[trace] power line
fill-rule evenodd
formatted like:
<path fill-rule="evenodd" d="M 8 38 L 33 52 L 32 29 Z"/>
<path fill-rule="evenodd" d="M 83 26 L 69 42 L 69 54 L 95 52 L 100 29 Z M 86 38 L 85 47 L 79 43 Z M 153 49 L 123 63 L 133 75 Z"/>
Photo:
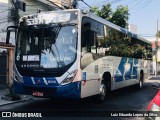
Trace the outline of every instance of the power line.
<path fill-rule="evenodd" d="M 123 1 L 121 0 L 116 0 L 112 2 L 110 3 L 113 4 Z"/>
<path fill-rule="evenodd" d="M 148 0 L 143 2 L 143 0 L 138 1 L 131 9 L 129 9 L 130 14 L 131 13 L 135 13 L 138 12 L 144 8 L 149 4 L 153 1 L 152 0 Z M 92 4 L 91 5 L 92 8 L 94 6 L 101 7 L 105 4 L 103 3 L 109 3 L 113 5 L 113 4 L 124 1 L 122 0 L 105 0 L 98 3 Z M 137 1 L 138 0 L 133 0 L 124 4 L 127 5 L 127 6 Z M 80 5 L 79 3 L 80 8 L 84 8 L 85 9 L 89 7 L 84 7 L 80 6 Z"/>
<path fill-rule="evenodd" d="M 99 6 L 105 2 L 109 1 L 111 0 L 106 0 L 98 3 L 92 4 L 91 3 L 91 7 L 96 6 L 98 7 Z M 81 7 L 85 9 L 85 8 L 89 8 L 87 7 Z"/>
<path fill-rule="evenodd" d="M 143 0 L 140 0 L 138 3 L 131 8 L 129 9 L 131 10 L 139 5 Z"/>
<path fill-rule="evenodd" d="M 127 6 L 132 3 L 138 0 L 133 0 L 131 1 L 127 1 L 129 2 L 124 1 L 127 3 L 124 3 L 124 6 Z"/>
<path fill-rule="evenodd" d="M 92 0 L 92 4 L 95 4 L 96 2 L 96 0 Z"/>
<path fill-rule="evenodd" d="M 93 6 L 98 6 L 104 3 L 110 3 L 108 2 L 112 0 L 106 0 L 98 3 L 97 3 L 90 5 Z"/>
<path fill-rule="evenodd" d="M 83 2 L 84 4 L 90 8 L 91 8 L 91 6 L 87 4 L 84 0 L 77 0 Z"/>
<path fill-rule="evenodd" d="M 98 7 L 102 7 L 104 4 L 105 2 L 105 4 L 109 3 L 113 5 L 114 4 L 122 1 L 124 0 L 104 0 L 106 1 L 102 1 L 98 3 L 92 4 L 91 3 L 91 7 L 95 7 L 94 6 Z M 84 8 L 88 8 L 86 7 L 81 7 Z"/>
<path fill-rule="evenodd" d="M 148 0 L 148 1 L 144 3 L 141 7 L 137 8 L 135 11 L 131 12 L 132 14 L 136 13 L 140 11 L 152 2 L 152 0 Z"/>

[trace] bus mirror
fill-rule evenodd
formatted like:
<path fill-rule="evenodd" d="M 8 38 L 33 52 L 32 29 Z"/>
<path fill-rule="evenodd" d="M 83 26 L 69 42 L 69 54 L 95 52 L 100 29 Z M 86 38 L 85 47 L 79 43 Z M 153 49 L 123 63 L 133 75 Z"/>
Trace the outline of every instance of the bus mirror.
<path fill-rule="evenodd" d="M 14 36 L 16 40 L 16 35 L 18 27 L 16 26 L 10 26 L 8 27 L 7 28 L 7 33 L 6 40 L 6 44 L 9 44 L 10 42 L 10 38 L 11 32 L 14 32 L 15 33 Z"/>
<path fill-rule="evenodd" d="M 6 40 L 6 44 L 9 44 L 10 36 L 10 30 L 8 30 L 7 33 Z"/>
<path fill-rule="evenodd" d="M 15 30 L 18 29 L 18 26 L 9 26 L 8 28 L 7 26 L 7 31 L 12 28 L 13 29 Z"/>

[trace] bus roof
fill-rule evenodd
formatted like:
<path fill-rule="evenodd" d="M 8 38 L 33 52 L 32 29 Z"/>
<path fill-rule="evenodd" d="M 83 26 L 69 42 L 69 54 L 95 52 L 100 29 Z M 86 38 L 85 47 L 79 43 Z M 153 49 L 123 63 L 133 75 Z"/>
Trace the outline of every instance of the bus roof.
<path fill-rule="evenodd" d="M 24 16 L 19 20 L 23 20 L 21 19 L 29 16 L 40 15 L 46 14 L 59 12 L 66 11 L 82 11 L 80 12 L 85 14 L 85 16 L 91 17 L 89 18 L 95 19 L 95 20 L 100 22 L 101 23 L 105 24 L 110 27 L 115 29 L 123 33 L 127 34 L 132 37 L 136 39 L 140 40 L 146 43 L 151 44 L 151 42 L 143 38 L 138 35 L 133 33 L 126 29 L 121 27 L 106 20 L 100 17 L 99 17 L 96 15 L 90 12 L 89 11 L 89 10 L 74 9 L 66 9 L 68 10 L 63 10 L 49 11 L 41 13 L 33 14 Z"/>

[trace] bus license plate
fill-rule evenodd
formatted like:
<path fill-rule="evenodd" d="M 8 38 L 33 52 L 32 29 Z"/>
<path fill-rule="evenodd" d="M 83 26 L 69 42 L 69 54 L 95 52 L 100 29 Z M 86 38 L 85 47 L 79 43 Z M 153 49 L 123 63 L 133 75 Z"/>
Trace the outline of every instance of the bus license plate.
<path fill-rule="evenodd" d="M 42 97 L 43 96 L 43 92 L 41 92 L 33 91 L 33 96 L 37 96 Z"/>

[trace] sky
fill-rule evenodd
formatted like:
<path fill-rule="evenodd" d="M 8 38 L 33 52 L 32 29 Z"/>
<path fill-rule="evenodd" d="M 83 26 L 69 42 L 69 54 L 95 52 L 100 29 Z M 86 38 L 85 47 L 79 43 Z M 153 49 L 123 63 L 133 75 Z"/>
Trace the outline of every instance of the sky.
<path fill-rule="evenodd" d="M 130 15 L 129 18 L 129 24 L 133 24 L 137 26 L 137 34 L 141 35 L 141 37 L 145 37 L 147 39 L 155 40 L 155 36 L 157 29 L 157 20 L 159 20 L 159 31 L 160 29 L 160 0 L 84 0 L 85 2 L 91 6 L 95 6 L 96 5 L 100 7 L 105 4 L 110 3 L 111 3 L 113 11 L 115 10 L 118 5 L 128 6 Z M 90 9 L 84 3 L 80 1 L 79 3 L 79 7 L 85 9 Z M 9 1 L 7 0 L 0 0 L 0 3 L 5 4 Z M 4 5 L 0 7 L 0 12 L 6 9 Z M 1 16 L 3 16 L 2 13 Z"/>
<path fill-rule="evenodd" d="M 114 11 L 117 6 L 120 5 L 126 6 L 127 5 L 129 9 L 130 16 L 129 17 L 129 24 L 133 24 L 137 26 L 137 34 L 138 34 L 145 38 L 150 40 L 151 39 L 155 39 L 155 35 L 157 30 L 157 20 L 159 20 L 159 24 L 158 26 L 160 31 L 160 0 L 84 0 L 85 2 L 91 6 L 99 5 L 98 6 L 100 7 L 105 4 L 110 3 L 111 3 L 113 11 Z M 87 9 L 88 8 L 84 3 L 80 2 L 79 3 L 79 7 Z"/>

